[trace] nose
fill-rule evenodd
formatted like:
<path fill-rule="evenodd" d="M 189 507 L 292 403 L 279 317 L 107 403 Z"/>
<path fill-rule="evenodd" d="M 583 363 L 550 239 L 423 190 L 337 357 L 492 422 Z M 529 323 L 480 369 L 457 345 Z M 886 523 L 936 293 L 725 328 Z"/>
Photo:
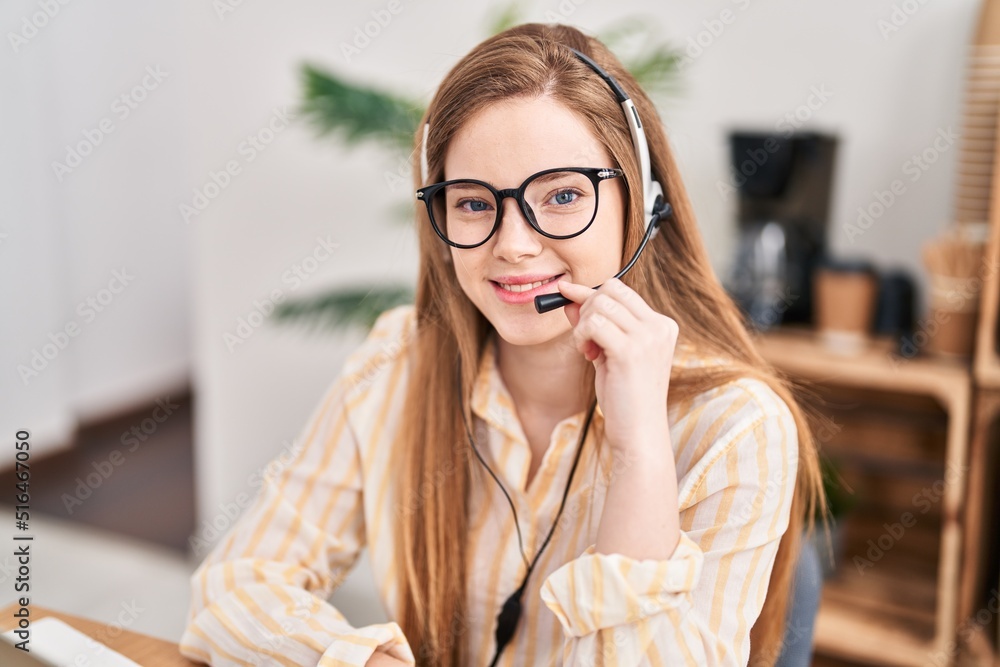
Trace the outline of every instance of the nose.
<path fill-rule="evenodd" d="M 537 255 L 542 249 L 541 241 L 542 237 L 529 223 L 513 197 L 504 198 L 502 205 L 500 225 L 494 237 L 493 252 L 494 256 L 515 264 L 521 257 Z"/>

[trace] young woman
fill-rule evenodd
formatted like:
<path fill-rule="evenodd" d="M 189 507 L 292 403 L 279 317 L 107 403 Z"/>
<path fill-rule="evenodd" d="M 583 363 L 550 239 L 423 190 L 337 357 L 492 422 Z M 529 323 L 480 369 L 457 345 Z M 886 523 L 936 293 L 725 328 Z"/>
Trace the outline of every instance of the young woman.
<path fill-rule="evenodd" d="M 654 105 L 603 44 L 567 26 L 517 26 L 478 45 L 445 76 L 416 134 L 417 227 L 421 257 L 416 304 L 386 311 L 312 414 L 293 460 L 269 468 L 257 500 L 195 573 L 183 655 L 214 664 L 360 665 L 736 665 L 773 663 L 779 653 L 803 521 L 824 504 L 814 444 L 807 422 L 787 387 L 757 353 L 742 318 L 711 270 L 686 193 Z M 325 600 L 367 546 L 388 622 L 358 627 Z M 536 307 L 535 296 L 556 294 L 570 302 L 562 308 Z M 629 272 L 613 278 L 642 249 Z"/>

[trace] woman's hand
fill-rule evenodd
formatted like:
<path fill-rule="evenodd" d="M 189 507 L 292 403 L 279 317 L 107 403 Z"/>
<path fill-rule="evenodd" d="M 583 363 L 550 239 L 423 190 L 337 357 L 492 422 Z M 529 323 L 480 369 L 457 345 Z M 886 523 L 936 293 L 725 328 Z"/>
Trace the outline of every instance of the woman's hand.
<path fill-rule="evenodd" d="M 667 417 L 667 397 L 670 374 L 678 332 L 678 325 L 674 320 L 651 309 L 641 296 L 618 279 L 612 278 L 596 290 L 587 286 L 561 281 L 557 283 L 560 293 L 575 302 L 563 307 L 573 328 L 574 345 L 596 368 L 596 394 L 605 418 L 605 433 L 610 445 L 621 453 L 642 455 L 641 447 L 662 445 L 669 436 Z"/>

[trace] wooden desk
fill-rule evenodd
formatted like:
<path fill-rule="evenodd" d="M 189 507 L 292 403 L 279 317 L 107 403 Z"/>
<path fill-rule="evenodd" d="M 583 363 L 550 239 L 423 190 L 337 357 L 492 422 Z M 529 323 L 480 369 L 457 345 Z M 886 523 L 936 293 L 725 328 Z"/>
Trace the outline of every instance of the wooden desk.
<path fill-rule="evenodd" d="M 31 604 L 30 609 L 32 622 L 48 616 L 55 617 L 145 667 L 193 667 L 198 664 L 188 660 L 181 655 L 176 644 L 147 635 L 125 630 L 118 633 L 117 628 L 111 631 L 106 624 L 54 611 Z M 13 614 L 17 607 L 16 602 L 0 610 L 0 632 L 6 632 L 16 626 Z"/>

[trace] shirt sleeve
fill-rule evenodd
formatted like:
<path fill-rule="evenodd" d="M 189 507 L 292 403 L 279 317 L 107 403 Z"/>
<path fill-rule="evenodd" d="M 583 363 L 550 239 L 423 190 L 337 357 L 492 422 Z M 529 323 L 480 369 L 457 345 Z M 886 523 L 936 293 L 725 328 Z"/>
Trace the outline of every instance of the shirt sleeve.
<path fill-rule="evenodd" d="M 666 560 L 636 560 L 620 554 L 596 554 L 595 544 L 551 574 L 542 585 L 541 597 L 564 629 L 564 664 L 661 665 L 745 666 L 749 660 L 749 633 L 761 610 L 780 539 L 787 528 L 797 465 L 798 442 L 795 421 L 785 408 L 742 420 L 716 439 L 690 473 L 701 477 L 680 500 L 680 538 L 674 553 Z"/>
<path fill-rule="evenodd" d="M 380 650 L 411 665 L 416 661 L 398 623 L 392 622 L 355 627 L 327 599 L 354 565 L 365 540 L 360 452 L 347 415 L 348 380 L 345 373 L 329 388 L 304 429 L 290 457 L 278 457 L 267 466 L 258 495 L 222 542 L 215 546 L 191 577 L 191 599 L 187 625 L 180 642 L 180 651 L 185 657 L 214 665 L 364 666 L 374 652 Z M 375 338 L 382 337 L 376 324 Z"/>

